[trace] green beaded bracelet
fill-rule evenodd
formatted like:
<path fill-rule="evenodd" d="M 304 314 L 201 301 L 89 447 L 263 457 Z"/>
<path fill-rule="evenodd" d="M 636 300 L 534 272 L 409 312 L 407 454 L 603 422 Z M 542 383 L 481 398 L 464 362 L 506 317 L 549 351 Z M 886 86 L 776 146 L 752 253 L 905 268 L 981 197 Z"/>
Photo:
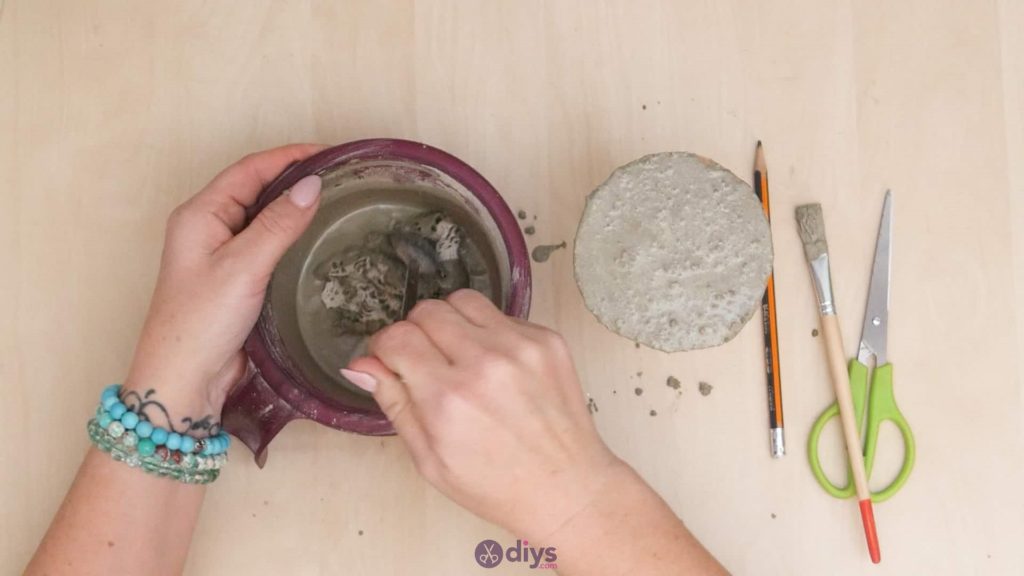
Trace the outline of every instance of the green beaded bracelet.
<path fill-rule="evenodd" d="M 140 468 L 150 474 L 190 484 L 207 484 L 217 479 L 221 469 L 227 460 L 226 453 L 208 455 L 174 452 L 169 451 L 164 447 L 159 451 L 146 449 L 147 438 L 141 441 L 134 432 L 127 431 L 113 436 L 95 417 L 89 420 L 87 428 L 90 439 L 97 448 L 104 452 L 109 453 L 114 460 L 125 463 L 132 467 Z"/>

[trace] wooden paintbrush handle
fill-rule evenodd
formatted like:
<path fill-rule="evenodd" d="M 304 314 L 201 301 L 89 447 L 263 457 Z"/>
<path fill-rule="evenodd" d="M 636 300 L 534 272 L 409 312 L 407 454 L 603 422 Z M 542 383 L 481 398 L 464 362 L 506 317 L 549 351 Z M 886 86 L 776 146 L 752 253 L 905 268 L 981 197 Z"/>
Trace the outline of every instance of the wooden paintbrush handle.
<path fill-rule="evenodd" d="M 826 315 L 821 317 L 823 339 L 826 347 L 828 367 L 838 403 L 842 429 L 858 500 L 870 498 L 857 423 L 850 388 L 848 368 L 837 315 Z"/>
<path fill-rule="evenodd" d="M 877 564 L 880 560 L 880 555 L 864 461 L 850 386 L 848 369 L 837 315 L 822 315 L 821 319 L 823 339 L 825 344 L 829 371 L 834 386 L 845 443 L 863 523 L 868 546 L 872 561 Z"/>

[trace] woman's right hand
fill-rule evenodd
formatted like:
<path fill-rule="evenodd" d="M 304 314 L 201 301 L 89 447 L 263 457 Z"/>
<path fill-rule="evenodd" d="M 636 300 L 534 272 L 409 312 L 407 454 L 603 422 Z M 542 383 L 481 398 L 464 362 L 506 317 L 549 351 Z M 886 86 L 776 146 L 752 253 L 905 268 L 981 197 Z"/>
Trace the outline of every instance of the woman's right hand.
<path fill-rule="evenodd" d="M 371 392 L 409 449 L 420 473 L 449 498 L 481 517 L 522 536 L 537 539 L 549 536 L 590 504 L 605 480 L 627 468 L 604 444 L 593 425 L 567 345 L 558 334 L 537 325 L 507 317 L 479 292 L 461 289 L 446 300 L 421 300 L 404 320 L 382 330 L 371 339 L 368 357 L 356 358 L 342 375 Z"/>

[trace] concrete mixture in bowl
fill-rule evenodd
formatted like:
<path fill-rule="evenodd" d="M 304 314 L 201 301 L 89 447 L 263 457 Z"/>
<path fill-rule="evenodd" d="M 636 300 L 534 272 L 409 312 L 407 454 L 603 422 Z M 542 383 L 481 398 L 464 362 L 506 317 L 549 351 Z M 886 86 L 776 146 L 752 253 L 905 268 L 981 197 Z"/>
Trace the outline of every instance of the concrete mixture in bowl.
<path fill-rule="evenodd" d="M 655 349 L 672 352 L 717 346 L 732 339 L 757 310 L 772 268 L 772 245 L 768 223 L 750 186 L 713 161 L 684 151 L 649 155 L 619 168 L 589 196 L 577 233 L 575 245 L 575 276 L 587 307 L 610 330 Z"/>
<path fill-rule="evenodd" d="M 322 283 L 321 300 L 339 334 L 369 335 L 399 319 L 404 305 L 406 280 L 410 273 L 416 276 L 414 300 L 445 297 L 458 289 L 470 287 L 470 273 L 476 276 L 484 275 L 484 265 L 477 251 L 470 246 L 461 228 L 442 211 L 422 213 L 407 219 L 393 223 L 390 230 L 369 232 L 361 245 L 349 246 L 314 270 L 317 280 Z"/>

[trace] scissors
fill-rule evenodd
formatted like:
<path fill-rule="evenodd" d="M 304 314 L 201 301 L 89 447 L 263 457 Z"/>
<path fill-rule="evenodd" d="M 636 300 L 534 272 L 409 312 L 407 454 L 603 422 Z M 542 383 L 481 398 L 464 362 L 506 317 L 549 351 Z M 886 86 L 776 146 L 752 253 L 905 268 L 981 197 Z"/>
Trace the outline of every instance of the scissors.
<path fill-rule="evenodd" d="M 858 428 L 864 438 L 864 458 L 866 475 L 870 477 L 875 457 L 879 428 L 882 422 L 889 421 L 898 428 L 904 444 L 904 459 L 900 470 L 893 481 L 881 491 L 871 493 L 872 502 L 883 502 L 895 494 L 907 481 L 915 461 L 915 440 L 909 424 L 897 406 L 893 391 L 893 365 L 888 359 L 886 350 L 890 287 L 891 223 L 892 214 L 891 193 L 887 191 L 883 206 L 858 354 L 849 364 L 850 386 Z M 818 445 L 823 430 L 828 422 L 839 415 L 838 403 L 834 403 L 815 420 L 809 436 L 808 454 L 812 471 L 819 484 L 830 494 L 838 498 L 848 498 L 854 495 L 855 491 L 848 467 L 846 486 L 835 486 L 825 475 L 820 462 Z M 868 391 L 869 371 L 873 355 L 875 367 L 870 376 L 870 396 Z M 865 399 L 868 405 L 865 425 Z"/>
<path fill-rule="evenodd" d="M 486 567 L 492 567 L 497 564 L 500 558 L 494 551 L 494 543 L 489 544 L 484 543 L 484 553 L 479 556 L 479 562 Z"/>

